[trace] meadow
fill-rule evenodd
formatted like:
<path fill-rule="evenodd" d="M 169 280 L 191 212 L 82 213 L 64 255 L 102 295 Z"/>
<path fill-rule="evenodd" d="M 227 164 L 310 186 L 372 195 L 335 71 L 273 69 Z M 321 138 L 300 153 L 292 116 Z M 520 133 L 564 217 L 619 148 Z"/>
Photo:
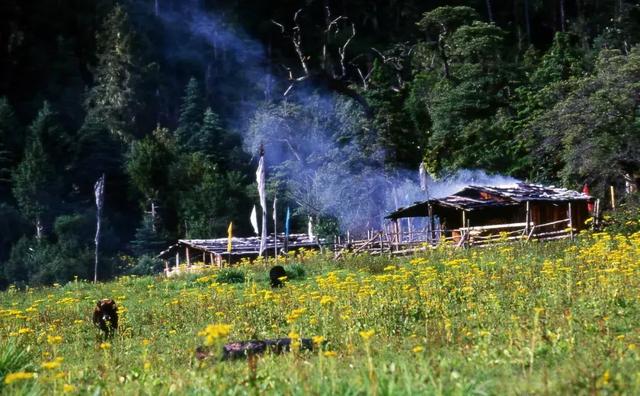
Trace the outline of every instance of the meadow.
<path fill-rule="evenodd" d="M 335 262 L 313 251 L 286 260 L 290 278 L 283 289 L 270 289 L 267 272 L 272 263 L 248 264 L 221 271 L 215 270 L 168 279 L 161 277 L 123 277 L 108 283 L 93 284 L 78 280 L 54 287 L 23 290 L 11 289 L 0 294 L 0 394 L 200 394 L 275 394 L 298 395 L 333 394 L 410 395 L 427 394 L 640 394 L 640 232 L 630 236 L 587 232 L 574 241 L 506 245 L 482 249 L 454 249 L 443 247 L 412 257 L 398 258 L 358 256 Z M 313 352 L 295 350 L 289 354 L 264 356 L 255 361 L 219 361 L 221 345 L 227 341 L 283 337 L 313 337 L 318 346 Z M 104 341 L 90 320 L 97 298 L 115 298 L 120 310 L 120 329 L 114 338 Z M 208 345 L 214 356 L 203 361 L 196 359 L 194 351 L 200 345 Z"/>

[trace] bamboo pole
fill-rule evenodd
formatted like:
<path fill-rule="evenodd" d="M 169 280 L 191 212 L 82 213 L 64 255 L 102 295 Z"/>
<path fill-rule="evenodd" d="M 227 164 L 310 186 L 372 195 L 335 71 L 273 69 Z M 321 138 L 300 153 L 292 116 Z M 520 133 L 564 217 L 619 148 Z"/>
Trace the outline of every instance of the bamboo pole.
<path fill-rule="evenodd" d="M 526 214 L 525 223 L 526 221 L 525 230 L 525 234 L 527 234 L 529 233 L 530 221 L 530 201 L 526 201 Z"/>
<path fill-rule="evenodd" d="M 573 241 L 574 236 L 573 229 L 572 211 L 572 207 L 571 202 L 568 202 L 568 208 L 570 233 L 570 237 Z"/>
<path fill-rule="evenodd" d="M 462 211 L 462 226 L 460 230 L 461 238 L 461 242 L 463 242 L 462 246 L 464 246 L 464 241 L 466 236 L 466 232 L 462 229 L 465 227 L 466 227 L 466 213 L 463 209 Z"/>
<path fill-rule="evenodd" d="M 433 208 L 431 204 L 429 204 L 428 207 L 428 211 L 429 221 L 428 225 L 429 233 L 429 243 L 433 244 L 433 242 L 435 238 L 434 229 L 433 212 Z"/>
<path fill-rule="evenodd" d="M 616 208 L 615 194 L 615 190 L 613 185 L 611 185 L 610 188 L 610 192 L 612 208 L 613 209 L 615 210 Z"/>

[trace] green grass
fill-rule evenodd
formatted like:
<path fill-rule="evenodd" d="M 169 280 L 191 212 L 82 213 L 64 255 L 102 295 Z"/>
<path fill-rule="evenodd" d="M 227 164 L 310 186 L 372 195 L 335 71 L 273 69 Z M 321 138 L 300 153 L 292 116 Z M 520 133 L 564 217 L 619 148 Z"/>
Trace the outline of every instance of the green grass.
<path fill-rule="evenodd" d="M 2 394 L 30 393 L 121 394 L 376 394 L 380 395 L 425 394 L 638 394 L 640 390 L 640 235 L 624 236 L 584 236 L 577 242 L 517 245 L 475 250 L 438 249 L 416 257 L 398 258 L 359 256 L 337 262 L 309 253 L 284 265 L 293 276 L 284 289 L 270 290 L 268 275 L 269 263 L 168 279 L 157 277 L 124 277 L 112 282 L 95 285 L 80 281 L 53 288 L 10 290 L 0 295 L 0 375 L 17 371 L 37 372 L 37 378 L 0 385 Z M 321 350 L 260 357 L 255 367 L 244 361 L 222 362 L 214 357 L 198 362 L 193 351 L 205 341 L 199 334 L 208 324 L 232 324 L 231 334 L 211 347 L 217 358 L 220 345 L 228 340 L 283 337 L 293 332 L 303 337 L 322 336 L 328 341 Z M 121 309 L 121 326 L 116 336 L 105 346 L 90 319 L 96 299 L 114 297 Z M 46 370 L 41 364 L 62 356 L 61 366 Z M 52 336 L 62 336 L 61 344 L 50 343 Z M 366 339 L 360 333 L 373 330 L 373 337 Z"/>

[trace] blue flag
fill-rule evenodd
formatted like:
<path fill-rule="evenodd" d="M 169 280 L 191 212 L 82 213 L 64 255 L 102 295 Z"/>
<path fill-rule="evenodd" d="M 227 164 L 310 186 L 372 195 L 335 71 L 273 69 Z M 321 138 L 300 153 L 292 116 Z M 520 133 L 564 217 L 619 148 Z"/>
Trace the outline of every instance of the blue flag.
<path fill-rule="evenodd" d="M 289 234 L 290 216 L 290 209 L 288 206 L 287 208 L 285 222 L 285 238 L 288 239 Z"/>

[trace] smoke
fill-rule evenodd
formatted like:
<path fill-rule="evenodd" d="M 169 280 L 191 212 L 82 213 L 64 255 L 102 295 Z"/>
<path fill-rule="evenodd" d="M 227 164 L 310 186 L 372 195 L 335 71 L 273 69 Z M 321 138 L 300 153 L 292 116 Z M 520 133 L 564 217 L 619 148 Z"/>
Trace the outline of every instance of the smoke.
<path fill-rule="evenodd" d="M 244 83 L 224 90 L 244 90 L 248 92 L 231 116 L 233 127 L 241 132 L 246 150 L 255 154 L 260 144 L 264 144 L 268 169 L 267 178 L 280 181 L 290 193 L 289 198 L 299 204 L 298 213 L 335 217 L 344 231 L 348 230 L 356 234 L 371 228 L 380 228 L 387 212 L 418 201 L 450 195 L 470 184 L 481 185 L 500 185 L 517 183 L 516 179 L 490 175 L 482 171 L 463 170 L 443 180 L 429 180 L 427 192 L 420 190 L 418 169 L 386 169 L 385 164 L 385 151 L 377 144 L 375 131 L 368 130 L 366 116 L 354 101 L 314 86 L 298 85 L 286 98 L 282 95 L 289 82 L 270 73 L 268 58 L 262 45 L 225 21 L 223 17 L 205 11 L 198 0 L 192 0 L 164 7 L 156 1 L 151 10 L 167 25 L 180 24 L 194 37 L 207 42 L 218 63 L 230 63 L 237 65 L 236 76 Z M 184 46 L 171 56 L 189 56 L 188 46 Z M 262 94 L 256 95 L 256 89 Z"/>

